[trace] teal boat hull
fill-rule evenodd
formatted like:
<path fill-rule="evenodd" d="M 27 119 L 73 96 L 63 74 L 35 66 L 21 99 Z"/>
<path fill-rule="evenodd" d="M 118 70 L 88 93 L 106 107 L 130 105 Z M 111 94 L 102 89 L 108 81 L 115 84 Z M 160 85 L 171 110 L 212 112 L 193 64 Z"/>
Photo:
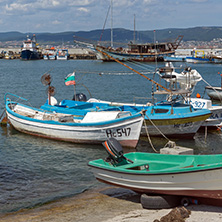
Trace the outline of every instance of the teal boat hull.
<path fill-rule="evenodd" d="M 128 161 L 122 164 L 113 165 L 112 163 L 102 159 L 95 160 L 88 163 L 97 179 L 102 182 L 113 185 L 133 190 L 134 191 L 142 193 L 148 193 L 172 195 L 186 196 L 206 198 L 221 200 L 222 202 L 222 155 L 175 155 L 153 154 L 136 152 L 138 153 L 128 153 L 123 155 L 134 163 Z"/>

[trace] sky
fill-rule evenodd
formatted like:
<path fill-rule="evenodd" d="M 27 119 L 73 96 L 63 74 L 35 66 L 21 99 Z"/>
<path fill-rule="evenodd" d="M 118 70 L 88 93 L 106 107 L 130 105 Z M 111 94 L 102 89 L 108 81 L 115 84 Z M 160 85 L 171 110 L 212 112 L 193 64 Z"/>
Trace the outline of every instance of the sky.
<path fill-rule="evenodd" d="M 31 32 L 41 33 L 42 32 L 48 32 L 55 33 L 67 31 L 88 31 L 103 28 L 105 23 L 105 28 L 111 28 L 111 19 L 110 12 L 106 24 L 105 21 L 111 0 L 0 0 L 0 8 L 1 12 L 0 23 L 0 32 L 17 31 L 24 33 Z M 222 0 L 112 0 L 113 4 L 112 16 L 113 20 L 113 28 L 122 28 L 134 30 L 134 16 L 136 30 L 156 30 L 168 28 L 186 28 L 202 26 L 222 26 Z"/>

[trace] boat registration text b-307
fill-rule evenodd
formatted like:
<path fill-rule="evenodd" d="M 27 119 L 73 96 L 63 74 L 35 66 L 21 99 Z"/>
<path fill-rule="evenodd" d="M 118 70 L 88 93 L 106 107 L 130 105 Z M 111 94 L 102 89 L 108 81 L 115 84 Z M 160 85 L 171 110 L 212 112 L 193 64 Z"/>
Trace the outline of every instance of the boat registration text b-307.
<path fill-rule="evenodd" d="M 108 138 L 115 137 L 130 136 L 131 130 L 131 128 L 120 128 L 122 129 L 118 129 L 114 130 L 108 129 L 106 130 L 106 134 Z"/>

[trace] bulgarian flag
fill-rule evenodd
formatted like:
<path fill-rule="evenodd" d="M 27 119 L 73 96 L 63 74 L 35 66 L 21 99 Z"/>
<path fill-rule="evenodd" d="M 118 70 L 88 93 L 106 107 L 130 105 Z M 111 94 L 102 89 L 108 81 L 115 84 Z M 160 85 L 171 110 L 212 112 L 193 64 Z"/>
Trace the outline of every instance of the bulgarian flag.
<path fill-rule="evenodd" d="M 71 73 L 65 78 L 65 85 L 68 85 L 66 86 L 71 85 L 75 85 L 76 84 L 75 81 L 75 72 Z"/>

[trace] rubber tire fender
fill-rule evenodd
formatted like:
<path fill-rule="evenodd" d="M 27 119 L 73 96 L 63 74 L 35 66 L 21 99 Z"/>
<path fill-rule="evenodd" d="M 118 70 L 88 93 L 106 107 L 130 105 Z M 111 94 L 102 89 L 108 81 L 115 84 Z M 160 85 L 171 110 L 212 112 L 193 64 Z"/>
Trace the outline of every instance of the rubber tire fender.
<path fill-rule="evenodd" d="M 142 194 L 140 200 L 141 204 L 144 209 L 165 209 L 172 208 L 176 207 L 180 205 L 181 197 L 177 196 L 167 195 L 157 196 L 159 195 L 154 195 Z"/>

